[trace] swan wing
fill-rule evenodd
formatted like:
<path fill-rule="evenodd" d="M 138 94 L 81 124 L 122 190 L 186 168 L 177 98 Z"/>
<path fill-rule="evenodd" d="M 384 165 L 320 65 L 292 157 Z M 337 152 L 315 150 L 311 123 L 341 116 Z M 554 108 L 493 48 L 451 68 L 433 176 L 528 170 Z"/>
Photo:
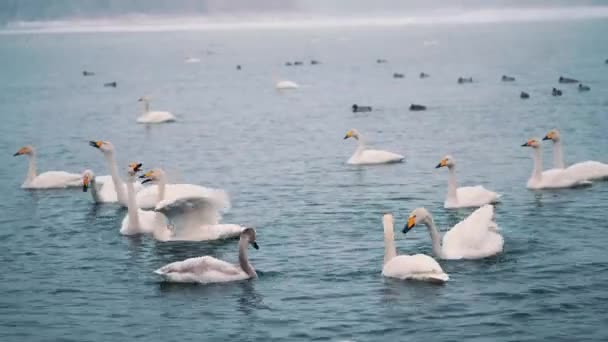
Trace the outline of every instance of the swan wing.
<path fill-rule="evenodd" d="M 82 176 L 78 174 L 70 173 L 62 171 L 49 171 L 40 174 L 27 184 L 22 185 L 25 188 L 34 188 L 41 189 L 58 188 L 75 187 L 82 186 Z"/>
<path fill-rule="evenodd" d="M 457 190 L 457 195 L 458 203 L 453 206 L 448 206 L 446 203 L 446 208 L 460 207 L 458 208 L 467 207 L 478 207 L 486 204 L 497 203 L 499 196 L 496 192 L 491 191 L 480 185 L 477 186 L 473 186 L 459 187 Z"/>
<path fill-rule="evenodd" d="M 395 278 L 404 280 L 406 279 L 410 279 L 434 282 L 445 282 L 450 278 L 442 269 L 435 259 L 427 255 L 421 254 L 417 254 L 415 255 L 402 255 L 394 257 L 384 265 L 382 273 L 385 277 Z"/>
<path fill-rule="evenodd" d="M 540 189 L 563 188 L 567 188 L 590 184 L 590 182 L 586 180 L 582 179 L 578 179 L 571 170 L 565 169 L 554 169 L 556 168 L 542 171 L 541 181 L 538 183 L 531 184 L 532 179 L 529 181 L 528 186 L 529 188 Z"/>
<path fill-rule="evenodd" d="M 228 194 L 225 191 L 218 189 L 207 188 L 202 186 L 190 184 L 167 184 L 165 187 L 164 202 L 168 205 L 175 201 L 182 199 L 193 199 L 198 197 L 207 199 L 210 205 L 212 205 L 219 211 L 227 211 L 230 207 L 230 202 Z M 154 209 L 158 203 L 158 185 L 153 185 L 145 188 L 138 192 L 136 198 L 138 206 L 143 209 Z"/>
<path fill-rule="evenodd" d="M 210 283 L 224 282 L 245 279 L 249 276 L 237 266 L 210 256 L 204 256 L 202 257 L 190 258 L 185 260 L 171 263 L 156 270 L 155 273 L 162 276 L 169 281 L 178 282 L 187 282 Z"/>
<path fill-rule="evenodd" d="M 170 122 L 175 121 L 175 117 L 172 113 L 165 111 L 149 111 L 140 116 L 137 120 L 138 123 L 159 123 Z"/>
<path fill-rule="evenodd" d="M 504 241 L 498 230 L 498 226 L 494 220 L 494 206 L 487 204 L 476 210 L 470 215 L 462 221 L 457 224 L 444 235 L 442 250 L 445 259 L 480 259 L 500 253 L 503 249 Z"/>
<path fill-rule="evenodd" d="M 146 211 L 139 209 L 137 210 L 139 222 L 139 227 L 131 227 L 129 223 L 129 214 L 126 214 L 122 222 L 120 232 L 123 235 L 149 234 L 153 233 L 157 225 L 165 225 L 166 223 L 158 213 L 153 211 Z"/>
<path fill-rule="evenodd" d="M 404 160 L 404 156 L 394 153 L 386 151 L 380 150 L 364 150 L 359 153 L 354 155 L 351 158 L 348 163 L 350 164 L 361 165 L 379 164 L 394 163 L 402 162 Z"/>
<path fill-rule="evenodd" d="M 578 163 L 572 165 L 565 170 L 572 177 L 578 180 L 597 180 L 608 179 L 608 165 L 600 162 L 594 161 L 587 161 Z"/>

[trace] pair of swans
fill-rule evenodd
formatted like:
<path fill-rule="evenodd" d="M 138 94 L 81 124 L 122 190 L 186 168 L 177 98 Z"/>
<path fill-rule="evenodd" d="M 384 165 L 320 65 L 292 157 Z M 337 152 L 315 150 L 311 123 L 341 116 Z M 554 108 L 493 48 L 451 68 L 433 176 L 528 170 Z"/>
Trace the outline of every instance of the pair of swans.
<path fill-rule="evenodd" d="M 449 171 L 448 186 L 448 190 L 445 202 L 444 203 L 444 208 L 448 209 L 472 207 L 479 207 L 486 204 L 492 204 L 498 202 L 499 195 L 495 192 L 489 190 L 480 185 L 476 186 L 472 186 L 458 187 L 456 179 L 455 168 L 455 162 L 452 156 L 446 155 L 439 163 L 436 167 L 437 168 L 447 167 Z"/>
<path fill-rule="evenodd" d="M 485 205 L 476 210 L 465 219 L 457 224 L 441 237 L 435 226 L 431 215 L 425 208 L 418 208 L 412 211 L 402 233 L 407 234 L 416 224 L 423 224 L 427 226 L 432 241 L 433 253 L 437 258 L 450 260 L 467 259 L 471 260 L 485 258 L 503 252 L 504 240 L 494 220 L 494 207 L 490 205 Z M 441 283 L 447 281 L 449 277 L 434 259 L 424 254 L 408 255 L 397 255 L 394 243 L 394 235 L 393 218 L 391 214 L 385 214 L 383 218 L 385 247 L 385 254 L 382 274 L 386 277 L 402 279 L 410 279 Z"/>
<path fill-rule="evenodd" d="M 534 167 L 530 178 L 527 183 L 527 188 L 536 190 L 541 189 L 551 189 L 576 187 L 590 184 L 589 180 L 583 179 L 570 170 L 561 168 L 556 168 L 543 171 L 543 167 L 541 147 L 541 142 L 535 138 L 531 138 L 520 146 L 525 147 L 531 147 L 533 151 Z"/>
<path fill-rule="evenodd" d="M 144 112 L 137 119 L 137 123 L 151 124 L 160 123 L 172 122 L 176 121 L 175 116 L 171 113 L 167 111 L 150 111 L 150 98 L 145 96 L 137 100 L 143 103 L 144 107 Z"/>
<path fill-rule="evenodd" d="M 347 162 L 347 164 L 354 165 L 368 165 L 379 164 L 398 163 L 404 161 L 404 156 L 391 152 L 380 150 L 366 149 L 365 143 L 360 133 L 355 129 L 350 129 L 345 135 L 344 139 L 354 138 L 358 143 L 357 149 Z"/>
<path fill-rule="evenodd" d="M 192 258 L 168 264 L 154 271 L 156 274 L 160 275 L 165 279 L 172 282 L 203 283 L 201 284 L 229 282 L 257 278 L 257 274 L 254 268 L 249 262 L 247 252 L 248 245 L 252 245 L 255 249 L 259 249 L 256 239 L 256 231 L 252 228 L 246 228 L 240 233 L 238 258 L 239 264 L 235 265 L 222 260 L 217 259 L 211 256 L 207 256 Z"/>
<path fill-rule="evenodd" d="M 567 168 L 564 162 L 560 131 L 559 132 L 556 128 L 547 133 L 543 139 L 543 141 L 550 140 L 553 142 L 553 165 L 555 169 L 565 169 L 571 176 L 580 180 L 590 180 L 588 181 L 597 180 L 608 179 L 608 164 L 595 161 L 588 161 L 576 163 L 568 167 Z"/>
<path fill-rule="evenodd" d="M 137 173 L 141 170 L 142 163 L 133 163 L 129 165 L 127 185 L 128 211 L 122 222 L 120 231 L 122 235 L 152 234 L 155 239 L 161 241 L 198 241 L 224 239 L 235 237 L 241 233 L 244 227 L 234 224 L 218 224 L 220 217 L 219 212 L 229 205 L 227 196 L 223 191 L 213 190 L 198 186 L 187 184 L 178 184 L 184 188 L 188 188 L 189 191 L 178 194 L 174 193 L 166 197 L 163 183 L 159 185 L 157 203 L 153 211 L 142 210 L 138 207 L 137 200 L 139 196 L 135 195 L 134 185 Z M 158 168 L 143 175 L 144 183 L 164 179 L 164 172 Z M 172 225 L 168 225 L 167 221 L 174 221 L 179 220 L 183 225 L 182 230 L 171 229 Z"/>
<path fill-rule="evenodd" d="M 44 189 L 59 188 L 76 187 L 81 186 L 81 178 L 79 174 L 64 172 L 66 171 L 49 171 L 38 174 L 37 172 L 36 153 L 34 147 L 30 145 L 28 145 L 19 149 L 13 156 L 27 156 L 29 160 L 28 172 L 24 181 L 21 187 L 27 189 Z"/>

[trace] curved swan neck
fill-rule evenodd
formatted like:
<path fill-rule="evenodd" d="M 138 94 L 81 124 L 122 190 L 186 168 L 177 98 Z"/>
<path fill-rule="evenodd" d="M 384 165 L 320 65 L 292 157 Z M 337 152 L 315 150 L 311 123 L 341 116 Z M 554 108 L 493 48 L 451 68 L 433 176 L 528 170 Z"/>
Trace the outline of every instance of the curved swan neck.
<path fill-rule="evenodd" d="M 364 138 L 360 135 L 362 134 L 357 134 L 357 139 L 356 137 L 357 143 L 357 147 L 354 153 L 354 155 L 358 155 L 362 153 L 365 150 L 366 146 Z"/>
<path fill-rule="evenodd" d="M 25 182 L 26 183 L 30 182 L 36 178 L 37 176 L 36 155 L 34 151 L 32 149 L 32 151 L 28 156 L 29 161 L 27 162 L 29 163 L 28 167 L 28 171 Z"/>
<path fill-rule="evenodd" d="M 383 264 L 385 264 L 392 259 L 397 255 L 396 249 L 394 241 L 394 227 L 391 218 L 386 217 L 383 219 L 384 233 L 385 251 Z"/>
<path fill-rule="evenodd" d="M 554 167 L 560 169 L 566 168 L 565 167 L 565 163 L 564 163 L 562 147 L 561 140 L 557 140 L 559 141 L 554 141 L 553 146 L 553 159 Z"/>
<path fill-rule="evenodd" d="M 129 218 L 129 229 L 135 229 L 140 227 L 138 212 L 136 201 L 134 188 L 135 176 L 129 174 L 126 186 L 127 186 L 127 191 L 128 199 L 127 206 Z"/>
<path fill-rule="evenodd" d="M 124 205 L 127 201 L 125 196 L 123 183 L 119 176 L 117 167 L 113 152 L 105 152 L 104 155 L 114 184 L 115 192 L 117 193 L 117 197 L 119 202 Z"/>
<path fill-rule="evenodd" d="M 442 258 L 443 256 L 441 245 L 441 238 L 440 234 L 436 228 L 432 217 L 429 217 L 425 222 L 426 225 L 429 231 L 431 239 L 432 239 L 432 244 L 433 252 L 437 257 Z"/>
<path fill-rule="evenodd" d="M 449 171 L 448 186 L 447 201 L 452 201 L 457 202 L 457 186 L 458 188 L 455 171 L 455 167 L 453 166 L 449 166 L 448 169 Z"/>
<path fill-rule="evenodd" d="M 533 148 L 534 158 L 534 168 L 531 176 L 533 179 L 540 180 L 542 177 L 542 169 L 543 167 L 542 162 L 542 158 L 541 149 L 539 148 Z"/>
<path fill-rule="evenodd" d="M 238 258 L 239 260 L 239 264 L 243 271 L 251 277 L 258 277 L 254 269 L 249 262 L 247 252 L 248 245 L 249 243 L 246 237 L 241 236 L 239 242 L 239 254 Z"/>

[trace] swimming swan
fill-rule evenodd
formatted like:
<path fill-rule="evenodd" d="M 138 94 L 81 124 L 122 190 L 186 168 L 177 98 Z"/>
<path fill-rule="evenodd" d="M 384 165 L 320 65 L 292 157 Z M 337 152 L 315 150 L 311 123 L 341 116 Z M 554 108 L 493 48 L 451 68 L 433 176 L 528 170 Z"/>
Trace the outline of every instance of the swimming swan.
<path fill-rule="evenodd" d="M 595 161 L 587 161 L 574 164 L 566 168 L 563 157 L 561 138 L 560 132 L 555 128 L 547 133 L 543 140 L 553 140 L 553 160 L 554 168 L 561 169 L 565 169 L 571 176 L 580 180 L 593 180 L 608 179 L 608 164 Z"/>
<path fill-rule="evenodd" d="M 229 282 L 257 278 L 257 274 L 255 270 L 248 260 L 247 251 L 248 244 L 251 244 L 255 249 L 259 249 L 256 239 L 256 231 L 252 228 L 247 228 L 240 234 L 238 259 L 240 264 L 236 265 L 215 258 L 210 256 L 191 258 L 181 261 L 168 264 L 154 271 L 156 274 L 160 275 L 167 280 L 173 282 L 200 283 L 204 284 Z"/>
<path fill-rule="evenodd" d="M 90 190 L 91 195 L 95 203 L 110 203 L 117 202 L 117 195 L 112 182 L 111 176 L 104 176 L 96 177 L 92 170 L 85 170 L 82 175 L 82 182 L 83 192 L 86 192 Z"/>
<path fill-rule="evenodd" d="M 154 233 L 157 226 L 166 227 L 166 218 L 160 213 L 153 211 L 145 211 L 137 208 L 136 197 L 134 189 L 134 185 L 137 173 L 141 170 L 142 164 L 140 163 L 130 163 L 128 170 L 128 176 L 126 185 L 127 189 L 128 203 L 127 207 L 128 212 L 123 219 L 121 226 L 120 233 L 123 235 L 132 235 L 139 234 Z"/>
<path fill-rule="evenodd" d="M 448 281 L 449 277 L 442 269 L 440 265 L 431 257 L 424 254 L 408 255 L 397 255 L 396 248 L 394 242 L 394 235 L 393 216 L 390 214 L 384 214 L 383 219 L 385 247 L 385 252 L 382 273 L 384 277 L 395 278 L 404 280 L 409 279 L 439 283 L 443 283 Z"/>
<path fill-rule="evenodd" d="M 497 203 L 499 195 L 495 192 L 485 189 L 482 185 L 474 186 L 458 187 L 457 184 L 455 172 L 455 160 L 449 155 L 443 158 L 435 168 L 447 167 L 449 171 L 448 186 L 448 190 L 445 202 L 443 207 L 447 209 L 473 207 L 479 207 L 485 204 Z"/>
<path fill-rule="evenodd" d="M 50 171 L 39 174 L 37 174 L 36 160 L 36 153 L 34 147 L 29 145 L 19 149 L 13 156 L 17 156 L 24 155 L 28 157 L 29 161 L 28 173 L 21 187 L 28 189 L 44 189 L 57 188 L 76 187 L 81 186 L 81 176 L 78 174 L 61 171 Z"/>
<path fill-rule="evenodd" d="M 299 85 L 296 83 L 292 81 L 286 80 L 281 80 L 276 82 L 275 87 L 276 89 L 283 90 L 295 89 L 299 88 Z"/>
<path fill-rule="evenodd" d="M 418 208 L 412 211 L 403 230 L 404 235 L 410 231 L 416 224 L 425 224 L 429 231 L 432 240 L 433 252 L 436 256 L 442 259 L 480 259 L 495 255 L 503 251 L 504 239 L 499 232 L 497 224 L 494 221 L 494 206 L 487 204 L 477 209 L 473 213 L 445 233 L 442 240 L 434 224 L 431 214 L 424 208 Z"/>
<path fill-rule="evenodd" d="M 403 162 L 404 156 L 387 151 L 366 149 L 366 147 L 363 139 L 359 132 L 355 129 L 351 129 L 345 135 L 344 139 L 353 138 L 358 141 L 358 146 L 354 153 L 347 162 L 348 164 L 355 165 L 361 165 L 382 164 Z"/>
<path fill-rule="evenodd" d="M 145 96 L 137 100 L 144 103 L 144 111 L 141 116 L 137 118 L 137 123 L 148 123 L 146 124 L 155 123 L 163 123 L 176 121 L 175 116 L 171 113 L 167 111 L 150 111 L 150 98 Z"/>
<path fill-rule="evenodd" d="M 532 174 L 527 183 L 527 188 L 532 189 L 570 188 L 586 184 L 590 184 L 590 182 L 578 179 L 572 176 L 572 174 L 564 169 L 553 169 L 542 171 L 543 167 L 542 162 L 541 145 L 538 139 L 531 138 L 525 143 L 520 146 L 525 147 L 532 147 L 534 154 L 534 166 Z"/>
<path fill-rule="evenodd" d="M 96 148 L 102 152 L 106 161 L 106 163 L 110 172 L 112 183 L 107 182 L 106 185 L 112 186 L 116 194 L 116 202 L 120 203 L 122 206 L 127 207 L 126 185 L 119 176 L 116 161 L 114 155 L 114 147 L 109 141 L 90 141 L 89 145 Z M 137 193 L 139 191 L 144 187 L 138 182 L 134 184 L 134 189 Z M 108 195 L 107 199 L 113 198 Z M 108 191 L 112 188 L 108 188 Z"/>

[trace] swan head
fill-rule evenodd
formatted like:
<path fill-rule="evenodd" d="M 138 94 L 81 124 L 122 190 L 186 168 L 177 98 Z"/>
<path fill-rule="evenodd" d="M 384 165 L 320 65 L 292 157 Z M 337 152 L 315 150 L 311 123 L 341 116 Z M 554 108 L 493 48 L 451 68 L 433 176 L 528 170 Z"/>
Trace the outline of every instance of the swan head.
<path fill-rule="evenodd" d="M 554 142 L 559 142 L 561 138 L 559 130 L 555 129 L 553 129 L 549 131 L 542 140 L 551 140 Z"/>
<path fill-rule="evenodd" d="M 418 208 L 413 210 L 410 214 L 408 218 L 408 220 L 404 227 L 402 231 L 406 235 L 412 228 L 418 224 L 423 223 L 427 223 L 431 218 L 431 216 L 429 212 L 424 208 Z"/>
<path fill-rule="evenodd" d="M 87 192 L 88 189 L 90 185 L 91 181 L 93 181 L 95 177 L 94 172 L 88 169 L 83 172 L 82 176 L 83 192 Z"/>
<path fill-rule="evenodd" d="M 359 139 L 359 133 L 356 129 L 352 129 L 348 131 L 347 131 L 345 136 L 344 139 L 352 138 Z"/>
<path fill-rule="evenodd" d="M 254 228 L 248 227 L 241 232 L 241 239 L 244 239 L 256 249 L 259 249 L 259 246 L 256 241 L 256 232 Z"/>
<path fill-rule="evenodd" d="M 165 174 L 163 170 L 159 168 L 154 169 L 150 170 L 139 177 L 141 179 L 142 179 L 141 183 L 144 184 L 148 182 L 151 182 L 158 181 L 163 178 Z"/>
<path fill-rule="evenodd" d="M 26 145 L 28 146 L 21 147 L 17 152 L 13 154 L 13 156 L 26 155 L 30 156 L 34 154 L 34 148 L 30 145 Z"/>
<path fill-rule="evenodd" d="M 132 163 L 130 163 L 128 167 L 128 172 L 129 176 L 134 176 L 139 172 L 141 171 L 142 163 L 134 162 Z"/>
<path fill-rule="evenodd" d="M 523 147 L 531 147 L 536 149 L 541 147 L 539 139 L 535 138 L 529 138 L 527 142 L 521 145 Z"/>
<path fill-rule="evenodd" d="M 89 141 L 89 145 L 96 148 L 100 150 L 105 154 L 106 153 L 111 153 L 115 150 L 114 149 L 113 145 L 110 143 L 111 142 L 98 140 L 99 141 Z"/>
<path fill-rule="evenodd" d="M 455 163 L 455 162 L 452 156 L 448 155 L 447 155 L 437 164 L 436 168 L 446 167 L 450 168 L 450 169 L 454 167 Z"/>
<path fill-rule="evenodd" d="M 142 97 L 138 99 L 138 102 L 150 102 L 150 97 L 146 96 L 142 96 Z"/>

